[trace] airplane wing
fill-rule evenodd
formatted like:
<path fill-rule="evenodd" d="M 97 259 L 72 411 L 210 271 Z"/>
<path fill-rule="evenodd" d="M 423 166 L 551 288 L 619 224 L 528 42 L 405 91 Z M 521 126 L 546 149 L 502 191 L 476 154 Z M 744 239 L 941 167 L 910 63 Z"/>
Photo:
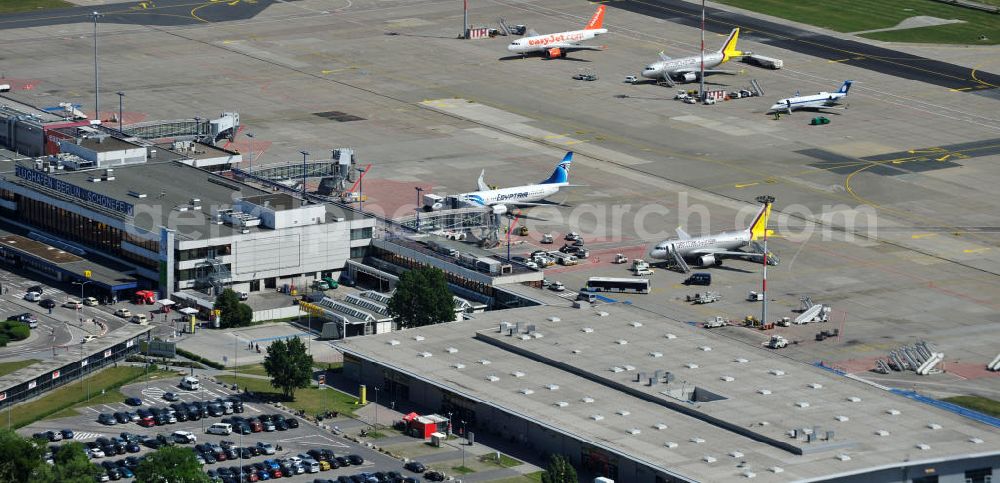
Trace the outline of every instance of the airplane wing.
<path fill-rule="evenodd" d="M 484 182 L 485 169 L 483 169 L 478 179 L 478 190 L 483 191 L 489 191 L 490 189 L 488 185 Z"/>
<path fill-rule="evenodd" d="M 664 61 L 671 60 L 671 57 L 668 56 L 662 51 L 658 53 L 660 60 Z"/>
<path fill-rule="evenodd" d="M 690 255 L 712 255 L 718 258 L 743 258 L 748 257 L 759 256 L 761 255 L 750 252 L 720 250 L 710 247 L 692 250 L 687 253 Z"/>
<path fill-rule="evenodd" d="M 672 74 L 683 74 L 687 73 L 700 74 L 701 70 L 698 68 L 681 68 L 672 71 Z M 738 73 L 729 70 L 711 69 L 706 69 L 705 74 L 725 74 L 734 75 Z"/>
<path fill-rule="evenodd" d="M 529 29 L 525 32 L 524 36 L 527 37 L 532 37 L 539 36 L 539 33 L 533 29 Z"/>
<path fill-rule="evenodd" d="M 556 44 L 552 46 L 560 49 L 564 51 L 569 52 L 585 50 L 605 50 L 606 46 L 592 46 L 579 44 L 569 43 L 565 43 L 561 44 Z"/>
<path fill-rule="evenodd" d="M 689 234 L 680 227 L 677 227 L 676 231 L 677 235 L 680 240 L 688 240 L 691 238 Z"/>

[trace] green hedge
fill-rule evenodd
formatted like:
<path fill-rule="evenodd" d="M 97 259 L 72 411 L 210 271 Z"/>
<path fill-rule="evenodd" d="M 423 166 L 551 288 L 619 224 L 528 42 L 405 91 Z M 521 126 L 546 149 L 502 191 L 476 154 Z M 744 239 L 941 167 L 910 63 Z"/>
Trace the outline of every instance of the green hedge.
<path fill-rule="evenodd" d="M 27 339 L 30 335 L 30 329 L 27 323 L 15 321 L 4 321 L 0 323 L 0 347 L 6 346 L 11 340 L 16 341 Z"/>
<path fill-rule="evenodd" d="M 180 348 L 176 348 L 176 354 L 186 358 L 200 363 L 212 368 L 220 370 L 224 369 L 226 367 L 224 365 L 214 361 L 205 358 Z"/>

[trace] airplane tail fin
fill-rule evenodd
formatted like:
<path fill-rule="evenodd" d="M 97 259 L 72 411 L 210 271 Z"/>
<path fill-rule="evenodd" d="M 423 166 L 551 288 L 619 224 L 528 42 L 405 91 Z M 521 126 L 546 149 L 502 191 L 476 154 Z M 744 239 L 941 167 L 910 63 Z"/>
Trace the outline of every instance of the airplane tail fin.
<path fill-rule="evenodd" d="M 841 93 L 846 95 L 848 92 L 853 82 L 852 80 L 846 80 L 837 92 Z"/>
<path fill-rule="evenodd" d="M 751 240 L 758 240 L 764 236 L 771 210 L 771 204 L 769 203 L 763 205 L 751 224 L 750 225 L 747 230 L 750 232 Z"/>
<path fill-rule="evenodd" d="M 549 178 L 541 182 L 541 184 L 563 184 L 568 183 L 568 171 L 572 162 L 573 152 L 569 150 L 562 160 L 557 166 Z"/>
<path fill-rule="evenodd" d="M 490 190 L 489 186 L 486 183 L 484 179 L 485 173 L 485 168 L 481 173 L 478 179 L 477 184 L 479 190 L 482 191 L 486 191 Z"/>
<path fill-rule="evenodd" d="M 723 58 L 722 62 L 726 62 L 734 57 L 738 57 L 743 55 L 742 51 L 737 50 L 737 44 L 740 31 L 739 27 L 732 30 L 726 42 L 720 47 L 719 52 L 723 54 Z"/>
<path fill-rule="evenodd" d="M 603 24 L 603 20 L 606 7 L 605 5 L 600 5 L 595 12 L 586 26 L 584 30 L 590 30 L 601 29 Z"/>

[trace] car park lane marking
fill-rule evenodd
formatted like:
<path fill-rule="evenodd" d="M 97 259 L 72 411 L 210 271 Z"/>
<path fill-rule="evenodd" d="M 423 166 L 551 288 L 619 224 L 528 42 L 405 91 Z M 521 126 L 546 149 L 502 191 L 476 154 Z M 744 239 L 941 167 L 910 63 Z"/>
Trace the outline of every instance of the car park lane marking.
<path fill-rule="evenodd" d="M 74 432 L 74 436 L 73 440 L 79 440 L 96 439 L 100 437 L 104 437 L 106 435 L 102 433 L 82 432 Z"/>

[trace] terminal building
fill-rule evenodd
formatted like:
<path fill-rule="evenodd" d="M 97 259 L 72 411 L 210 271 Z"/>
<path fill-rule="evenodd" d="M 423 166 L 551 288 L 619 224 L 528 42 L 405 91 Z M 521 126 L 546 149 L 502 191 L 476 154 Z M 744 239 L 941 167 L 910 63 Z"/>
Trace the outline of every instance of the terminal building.
<path fill-rule="evenodd" d="M 567 456 L 587 478 L 601 476 L 628 483 L 715 481 L 987 482 L 1000 471 L 1000 419 L 966 411 L 916 394 L 873 384 L 854 376 L 790 360 L 767 351 L 630 306 L 615 304 L 580 308 L 540 306 L 477 314 L 474 319 L 337 342 L 334 346 L 344 353 L 344 374 L 362 384 L 379 388 L 383 398 L 404 407 L 408 401 L 440 414 L 451 414 L 452 430 L 494 436 L 515 442 L 531 454 Z"/>
<path fill-rule="evenodd" d="M 157 289 L 163 298 L 194 289 L 211 295 L 226 287 L 249 292 L 273 290 L 286 285 L 307 284 L 316 279 L 338 275 L 350 258 L 361 258 L 370 242 L 375 220 L 349 208 L 329 203 L 316 203 L 287 192 L 260 189 L 214 172 L 240 161 L 240 154 L 197 142 L 157 144 L 86 126 L 56 128 L 61 154 L 15 161 L 0 181 L 0 218 L 9 234 L 31 239 L 43 246 L 27 251 L 16 243 L 0 243 L 2 260 L 65 281 L 88 282 L 86 289 L 96 295 L 126 297 L 132 287 Z M 68 251 L 84 261 L 57 264 L 45 254 Z M 108 282 L 133 279 L 130 285 Z"/>

